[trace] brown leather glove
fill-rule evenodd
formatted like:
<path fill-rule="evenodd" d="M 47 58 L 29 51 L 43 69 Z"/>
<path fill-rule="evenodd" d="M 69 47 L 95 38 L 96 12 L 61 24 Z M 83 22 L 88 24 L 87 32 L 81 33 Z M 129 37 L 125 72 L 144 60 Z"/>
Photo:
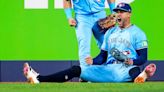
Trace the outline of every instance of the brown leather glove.
<path fill-rule="evenodd" d="M 99 25 L 101 30 L 99 31 L 102 32 L 109 30 L 108 29 L 114 26 L 115 26 L 117 17 L 116 14 L 113 14 L 109 15 L 106 17 L 102 19 L 98 20 L 98 25 Z"/>

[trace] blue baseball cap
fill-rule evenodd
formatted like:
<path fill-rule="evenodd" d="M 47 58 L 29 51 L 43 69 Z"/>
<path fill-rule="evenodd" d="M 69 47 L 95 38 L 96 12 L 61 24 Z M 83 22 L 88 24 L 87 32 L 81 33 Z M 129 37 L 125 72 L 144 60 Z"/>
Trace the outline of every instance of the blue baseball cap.
<path fill-rule="evenodd" d="M 127 12 L 131 12 L 132 10 L 129 4 L 125 3 L 119 3 L 115 9 L 112 10 L 115 12 L 116 12 L 120 10 L 123 11 Z"/>

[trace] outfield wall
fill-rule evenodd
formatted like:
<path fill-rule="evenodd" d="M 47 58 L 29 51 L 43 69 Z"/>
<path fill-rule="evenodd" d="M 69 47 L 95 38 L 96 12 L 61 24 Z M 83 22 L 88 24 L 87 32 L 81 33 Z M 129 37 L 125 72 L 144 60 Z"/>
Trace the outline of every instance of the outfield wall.
<path fill-rule="evenodd" d="M 13 61 L 15 62 L 11 61 L 1 61 L 0 64 L 1 65 L 0 68 L 1 71 L 0 76 L 1 74 L 0 79 L 0 81 L 3 82 L 25 82 L 26 80 L 24 76 L 23 75 L 23 71 L 22 73 L 23 68 L 23 64 L 26 62 L 30 62 L 28 63 L 37 71 L 41 74 L 43 75 L 47 75 L 53 73 L 58 72 L 65 69 L 69 68 L 74 65 L 78 65 L 80 64 L 76 61 L 53 61 L 55 62 L 49 61 Z M 163 72 L 164 68 L 163 65 L 164 67 L 164 62 L 162 61 L 150 61 L 143 66 L 139 67 L 142 69 L 146 65 L 150 63 L 155 63 L 157 66 L 157 70 L 154 76 L 149 79 L 149 81 L 164 81 L 164 76 Z M 74 78 L 76 79 L 70 80 L 73 81 L 78 81 L 78 78 Z"/>
<path fill-rule="evenodd" d="M 78 46 L 74 28 L 69 26 L 64 11 L 62 7 L 62 0 L 0 0 L 0 6 L 1 10 L 0 19 L 1 20 L 0 25 L 0 68 L 1 73 L 0 74 L 0 81 L 24 81 L 21 71 L 23 62 L 28 61 L 42 72 L 46 74 L 49 73 L 72 66 L 75 62 L 74 61 L 78 60 Z M 148 60 L 158 64 L 159 68 L 157 72 L 157 77 L 151 79 L 154 80 L 159 80 L 164 78 L 162 74 L 164 57 L 163 53 L 164 49 L 163 39 L 163 24 L 164 18 L 162 13 L 157 16 L 157 12 L 163 11 L 164 0 L 159 0 L 154 5 L 154 1 L 150 0 L 135 0 L 135 2 L 131 3 L 132 9 L 133 10 L 131 19 L 133 23 L 140 27 L 144 31 L 147 36 L 149 46 L 148 53 Z M 96 56 L 99 52 L 96 42 L 94 38 L 92 38 L 91 49 L 91 53 L 92 57 Z M 107 14 L 110 14 L 107 4 L 106 7 Z M 50 72 L 44 71 L 45 68 L 49 70 Z M 159 62 L 155 62 L 154 60 L 159 60 Z M 63 64 L 67 64 L 65 68 Z M 44 65 L 41 68 L 40 65 Z M 50 69 L 46 67 L 51 67 Z"/>
<path fill-rule="evenodd" d="M 62 3 L 61 0 L 0 0 L 0 6 L 1 10 L 0 19 L 1 20 L 0 25 L 0 60 L 78 60 L 78 45 L 75 33 L 75 29 L 69 26 L 64 11 L 61 7 Z M 163 39 L 163 23 L 164 19 L 163 14 L 156 14 L 159 12 L 163 11 L 164 0 L 158 0 L 155 5 L 152 0 L 135 0 L 135 2 L 131 3 L 132 9 L 132 19 L 131 17 L 132 22 L 141 28 L 145 33 L 147 35 L 149 48 L 148 60 L 164 60 L 164 54 L 163 56 L 164 48 Z M 95 41 L 96 40 L 92 40 L 91 50 L 91 54 L 93 57 L 97 55 L 99 51 Z M 33 5 L 33 8 L 29 8 L 25 6 L 26 2 L 32 3 L 29 5 Z M 109 10 L 110 9 L 106 8 L 107 14 L 110 14 Z M 59 6 L 55 6 L 58 4 Z"/>

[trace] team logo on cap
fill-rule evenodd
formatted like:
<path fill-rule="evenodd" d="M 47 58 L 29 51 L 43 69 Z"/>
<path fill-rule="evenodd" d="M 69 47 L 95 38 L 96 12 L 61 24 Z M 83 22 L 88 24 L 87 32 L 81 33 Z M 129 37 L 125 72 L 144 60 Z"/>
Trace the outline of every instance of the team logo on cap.
<path fill-rule="evenodd" d="M 124 7 L 126 5 L 123 3 L 121 3 L 117 6 L 120 7 Z"/>

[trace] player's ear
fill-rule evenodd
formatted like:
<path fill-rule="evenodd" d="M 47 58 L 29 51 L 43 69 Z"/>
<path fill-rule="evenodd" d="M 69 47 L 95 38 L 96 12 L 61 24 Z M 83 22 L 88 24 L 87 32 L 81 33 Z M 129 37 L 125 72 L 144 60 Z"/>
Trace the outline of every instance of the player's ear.
<path fill-rule="evenodd" d="M 129 17 L 131 17 L 131 13 L 129 11 L 128 16 Z"/>

